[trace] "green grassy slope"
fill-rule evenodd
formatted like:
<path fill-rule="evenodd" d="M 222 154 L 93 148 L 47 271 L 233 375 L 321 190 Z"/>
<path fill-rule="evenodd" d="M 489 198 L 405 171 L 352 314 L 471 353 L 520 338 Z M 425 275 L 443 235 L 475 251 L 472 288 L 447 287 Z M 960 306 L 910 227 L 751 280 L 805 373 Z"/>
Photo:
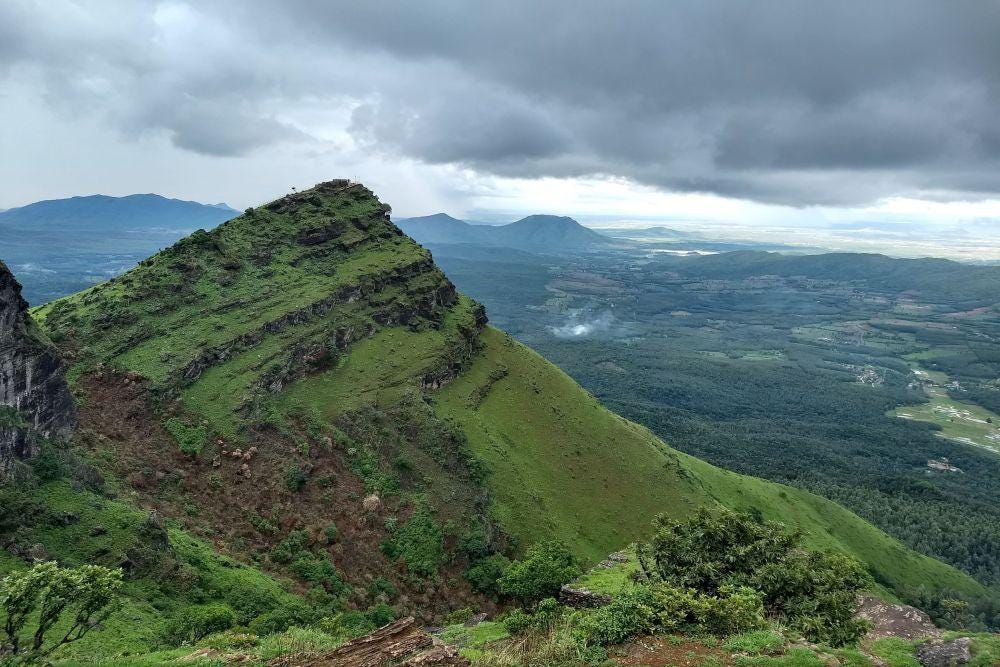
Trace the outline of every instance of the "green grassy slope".
<path fill-rule="evenodd" d="M 646 429 L 609 412 L 558 368 L 496 329 L 488 328 L 482 333 L 483 350 L 464 373 L 430 397 L 437 415 L 462 429 L 475 455 L 485 464 L 493 512 L 503 526 L 524 544 L 553 537 L 564 540 L 583 558 L 594 561 L 647 533 L 652 518 L 660 512 L 683 517 L 704 503 L 718 502 L 733 508 L 760 512 L 763 517 L 802 527 L 812 547 L 841 549 L 865 561 L 880 582 L 891 589 L 925 585 L 981 594 L 984 590 L 976 581 L 939 561 L 917 554 L 835 503 L 800 490 L 726 471 L 671 449 Z M 306 404 L 332 419 L 375 391 L 370 385 L 411 389 L 419 373 L 410 363 L 414 356 L 434 357 L 433 348 L 445 340 L 437 332 L 387 331 L 350 349 L 339 367 L 299 381 L 287 389 L 285 400 L 299 408 Z M 396 394 L 384 390 L 379 400 L 391 402 Z"/>
<path fill-rule="evenodd" d="M 648 430 L 609 412 L 560 370 L 501 332 L 490 328 L 482 335 L 487 348 L 468 371 L 436 395 L 439 412 L 463 426 L 473 450 L 485 461 L 491 473 L 489 481 L 496 512 L 506 527 L 526 542 L 551 537 L 563 539 L 591 561 L 643 535 L 657 512 L 681 518 L 703 503 L 718 502 L 732 508 L 759 512 L 765 518 L 801 527 L 813 547 L 842 549 L 867 563 L 880 582 L 893 588 L 926 584 L 982 594 L 980 584 L 946 564 L 915 553 L 835 503 L 797 489 L 725 471 L 669 448 Z"/>
<path fill-rule="evenodd" d="M 121 656 L 147 652 L 161 643 L 167 622 L 180 610 L 192 604 L 229 603 L 251 617 L 275 609 L 304 607 L 302 599 L 288 591 L 290 582 L 279 582 L 255 568 L 218 554 L 212 545 L 170 525 L 151 521 L 149 513 L 91 491 L 75 489 L 67 479 L 44 482 L 27 497 L 20 493 L 23 489 L 2 489 L 6 512 L 17 511 L 17 515 L 4 515 L 4 526 L 18 525 L 8 536 L 14 545 L 31 545 L 35 551 L 42 550 L 47 558 L 69 567 L 88 564 L 127 568 L 123 607 L 102 625 L 102 629 L 59 651 L 59 661 L 76 658 L 89 662 L 107 660 L 113 662 Z M 0 575 L 27 565 L 7 552 L 0 552 Z"/>

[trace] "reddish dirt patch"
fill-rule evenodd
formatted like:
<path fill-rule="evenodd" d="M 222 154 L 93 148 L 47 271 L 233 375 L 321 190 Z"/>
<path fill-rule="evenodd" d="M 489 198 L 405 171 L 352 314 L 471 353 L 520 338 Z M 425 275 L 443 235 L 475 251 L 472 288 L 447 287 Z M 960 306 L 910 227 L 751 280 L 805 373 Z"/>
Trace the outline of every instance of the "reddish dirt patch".
<path fill-rule="evenodd" d="M 699 667 L 708 662 L 713 665 L 728 666 L 733 664 L 731 655 L 721 649 L 707 646 L 696 641 L 685 639 L 679 643 L 674 643 L 671 637 L 646 637 L 631 641 L 613 652 L 611 656 L 619 665 L 633 667 Z"/>
<path fill-rule="evenodd" d="M 178 520 L 187 530 L 213 543 L 219 551 L 243 561 L 254 560 L 269 570 L 266 555 L 294 529 L 304 529 L 310 534 L 314 547 L 326 551 L 344 579 L 355 587 L 351 605 L 363 608 L 374 602 L 366 589 L 377 576 L 393 582 L 400 595 L 389 603 L 403 611 L 419 613 L 418 620 L 430 623 L 453 609 L 470 607 L 495 614 L 495 604 L 473 592 L 462 575 L 464 563 L 453 562 L 444 568 L 438 581 L 414 582 L 403 566 L 386 558 L 379 547 L 386 535 L 385 518 L 393 516 L 404 522 L 410 510 L 396 498 L 384 498 L 377 508 L 363 506 L 366 493 L 363 482 L 349 469 L 345 453 L 334 443 L 311 442 L 305 453 L 287 439 L 273 432 L 255 432 L 248 443 L 236 445 L 212 438 L 198 457 L 182 453 L 160 422 L 166 415 L 154 411 L 143 378 L 105 370 L 81 379 L 77 385 L 85 397 L 80 403 L 77 443 L 93 454 L 93 459 L 135 493 L 136 504 Z M 293 464 L 310 469 L 309 482 L 301 491 L 291 491 L 286 485 L 286 473 Z M 340 532 L 334 544 L 327 544 L 323 530 L 334 523 Z M 237 446 L 243 451 L 255 446 L 252 458 L 234 456 Z M 279 567 L 274 572 L 290 576 Z"/>

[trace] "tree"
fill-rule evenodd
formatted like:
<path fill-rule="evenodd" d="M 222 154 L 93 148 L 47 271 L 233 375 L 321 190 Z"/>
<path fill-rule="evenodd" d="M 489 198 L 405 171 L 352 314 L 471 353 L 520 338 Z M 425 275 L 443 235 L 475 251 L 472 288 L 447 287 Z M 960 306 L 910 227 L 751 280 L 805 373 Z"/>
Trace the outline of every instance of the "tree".
<path fill-rule="evenodd" d="M 499 581 L 499 588 L 502 593 L 514 596 L 526 601 L 556 596 L 563 585 L 581 575 L 581 570 L 574 556 L 564 544 L 558 541 L 546 541 L 535 544 L 528 549 L 524 559 L 511 563 Z"/>
<path fill-rule="evenodd" d="M 102 623 L 117 607 L 122 586 L 121 572 L 98 566 L 86 565 L 76 568 L 61 568 L 54 562 L 44 562 L 25 570 L 10 573 L 0 583 L 0 607 L 4 614 L 5 651 L 17 661 L 31 661 L 48 655 L 61 646 L 77 641 Z M 62 636 L 53 642 L 46 644 L 46 636 L 62 620 L 68 621 L 68 627 Z M 31 636 L 26 646 L 21 644 L 25 636 Z"/>

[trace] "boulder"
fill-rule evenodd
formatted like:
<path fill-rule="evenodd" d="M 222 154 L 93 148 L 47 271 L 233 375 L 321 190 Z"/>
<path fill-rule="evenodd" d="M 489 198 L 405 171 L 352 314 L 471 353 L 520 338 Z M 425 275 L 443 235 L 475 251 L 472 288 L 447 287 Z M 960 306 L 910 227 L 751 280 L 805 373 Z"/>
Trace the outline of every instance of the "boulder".
<path fill-rule="evenodd" d="M 955 667 L 969 663 L 972 658 L 970 650 L 972 641 L 968 636 L 949 641 L 931 640 L 923 643 L 917 649 L 917 660 L 924 667 Z"/>
<path fill-rule="evenodd" d="M 878 639 L 892 637 L 907 639 L 934 638 L 939 637 L 941 633 L 926 613 L 909 605 L 888 603 L 873 595 L 861 595 L 859 599 L 855 617 L 868 621 L 873 625 L 868 634 L 868 639 Z"/>

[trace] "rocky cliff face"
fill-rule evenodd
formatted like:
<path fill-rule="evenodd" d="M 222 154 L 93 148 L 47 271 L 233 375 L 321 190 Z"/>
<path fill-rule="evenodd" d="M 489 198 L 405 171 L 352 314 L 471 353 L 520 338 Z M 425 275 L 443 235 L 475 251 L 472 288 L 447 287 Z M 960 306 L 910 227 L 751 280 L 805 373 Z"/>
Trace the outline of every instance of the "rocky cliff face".
<path fill-rule="evenodd" d="M 62 365 L 52 345 L 48 343 L 28 316 L 27 304 L 21 296 L 21 287 L 4 264 L 0 261 L 0 476 L 6 475 L 15 459 L 26 459 L 37 455 L 40 439 L 66 437 L 71 433 L 75 423 L 75 410 L 65 378 Z"/>

